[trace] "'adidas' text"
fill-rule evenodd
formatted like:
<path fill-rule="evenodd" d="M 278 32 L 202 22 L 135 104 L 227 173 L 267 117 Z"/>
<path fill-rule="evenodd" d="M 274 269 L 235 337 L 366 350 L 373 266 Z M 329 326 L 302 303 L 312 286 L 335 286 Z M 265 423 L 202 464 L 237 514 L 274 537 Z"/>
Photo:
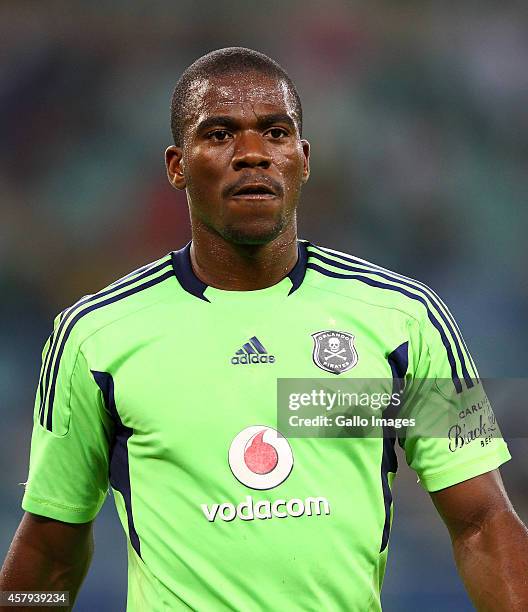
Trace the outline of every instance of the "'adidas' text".
<path fill-rule="evenodd" d="M 231 363 L 234 365 L 261 364 L 269 363 L 270 364 L 275 362 L 275 356 L 269 354 L 265 348 L 255 335 L 239 349 L 231 359 Z"/>
<path fill-rule="evenodd" d="M 236 355 L 231 358 L 231 363 L 235 365 L 241 364 L 258 363 L 274 363 L 276 358 L 272 355 Z"/>

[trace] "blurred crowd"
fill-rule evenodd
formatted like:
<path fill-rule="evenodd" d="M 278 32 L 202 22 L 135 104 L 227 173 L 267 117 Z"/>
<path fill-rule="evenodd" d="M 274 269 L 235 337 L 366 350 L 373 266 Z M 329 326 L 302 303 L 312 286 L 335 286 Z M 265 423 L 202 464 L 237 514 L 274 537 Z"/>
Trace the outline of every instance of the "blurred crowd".
<path fill-rule="evenodd" d="M 299 209 L 301 237 L 363 257 L 432 285 L 449 305 L 462 328 L 483 377 L 512 377 L 524 375 L 528 317 L 527 227 L 528 155 L 528 5 L 524 3 L 343 2 L 279 1 L 123 1 L 90 3 L 79 0 L 40 3 L 22 1 L 0 4 L 0 392 L 2 489 L 0 551 L 3 556 L 20 516 L 21 481 L 26 478 L 33 397 L 41 351 L 54 315 L 85 293 L 92 293 L 130 270 L 184 245 L 190 236 L 185 196 L 169 187 L 163 163 L 163 149 L 170 144 L 169 109 L 171 91 L 183 68 L 208 50 L 234 45 L 251 47 L 273 56 L 286 68 L 297 85 L 305 108 L 304 135 L 312 143 L 312 174 Z M 404 476 L 396 517 L 406 524 L 395 528 L 385 592 L 387 611 L 418 609 L 435 596 L 440 609 L 471 609 L 460 589 L 444 591 L 447 574 L 455 582 L 446 533 L 409 475 Z M 115 609 L 124 598 L 124 547 L 100 538 L 109 555 L 96 554 L 95 579 L 89 579 L 78 609 Z M 517 505 L 528 511 L 522 488 L 528 466 L 525 443 L 513 441 L 522 451 L 507 476 Z M 436 547 L 438 558 L 429 573 L 418 561 L 426 537 Z M 98 524 L 99 533 L 119 534 L 116 513 L 106 507 Z M 108 608 L 100 605 L 103 588 L 108 592 Z M 417 495 L 424 499 L 419 514 L 414 503 Z M 408 564 L 420 573 L 414 582 Z"/>

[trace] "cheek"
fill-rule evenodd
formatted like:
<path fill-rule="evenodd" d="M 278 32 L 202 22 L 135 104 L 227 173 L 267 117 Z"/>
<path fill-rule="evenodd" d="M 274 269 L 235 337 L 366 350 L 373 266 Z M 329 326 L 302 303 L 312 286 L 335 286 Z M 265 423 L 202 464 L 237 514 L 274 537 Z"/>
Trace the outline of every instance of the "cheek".
<path fill-rule="evenodd" d="M 225 150 L 206 150 L 198 148 L 188 153 L 186 157 L 187 178 L 190 183 L 201 186 L 202 191 L 205 185 L 205 189 L 214 189 L 215 183 L 212 179 L 224 176 L 230 160 L 230 153 Z"/>
<path fill-rule="evenodd" d="M 287 182 L 294 186 L 300 181 L 301 181 L 304 167 L 304 157 L 301 148 L 299 151 L 297 148 L 285 152 L 275 160 L 275 164 Z"/>

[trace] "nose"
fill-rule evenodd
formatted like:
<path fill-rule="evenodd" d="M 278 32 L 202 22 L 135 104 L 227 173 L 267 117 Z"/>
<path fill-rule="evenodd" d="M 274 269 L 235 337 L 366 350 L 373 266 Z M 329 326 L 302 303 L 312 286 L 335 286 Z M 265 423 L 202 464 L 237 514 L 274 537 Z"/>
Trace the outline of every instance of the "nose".
<path fill-rule="evenodd" d="M 259 168 L 266 169 L 270 167 L 271 163 L 271 157 L 267 149 L 265 141 L 258 133 L 251 132 L 241 133 L 237 139 L 235 149 L 232 160 L 232 165 L 235 170 L 240 170 L 246 168 Z"/>

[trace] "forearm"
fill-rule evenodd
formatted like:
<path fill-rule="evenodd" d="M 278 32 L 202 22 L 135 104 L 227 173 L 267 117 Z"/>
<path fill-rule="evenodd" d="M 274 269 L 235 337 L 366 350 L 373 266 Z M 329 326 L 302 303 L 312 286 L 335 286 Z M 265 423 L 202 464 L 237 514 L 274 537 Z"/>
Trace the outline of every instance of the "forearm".
<path fill-rule="evenodd" d="M 510 612 L 519 612 L 528 610 L 528 531 L 512 509 L 495 512 L 480 526 L 470 527 L 453 539 L 453 547 L 456 563 L 467 590 L 477 610 L 488 612 L 502 612 L 506 609 Z"/>
<path fill-rule="evenodd" d="M 0 573 L 0 591 L 69 591 L 70 607 L 65 609 L 71 608 L 90 565 L 93 554 L 93 540 L 91 531 L 79 533 L 75 526 L 71 525 L 71 529 L 76 537 L 64 538 L 60 544 L 42 535 L 46 530 L 51 531 L 54 526 L 40 528 L 39 537 L 36 537 L 34 528 L 30 523 L 30 519 L 24 519 L 16 533 Z M 69 530 L 69 526 L 61 523 L 61 531 Z"/>

